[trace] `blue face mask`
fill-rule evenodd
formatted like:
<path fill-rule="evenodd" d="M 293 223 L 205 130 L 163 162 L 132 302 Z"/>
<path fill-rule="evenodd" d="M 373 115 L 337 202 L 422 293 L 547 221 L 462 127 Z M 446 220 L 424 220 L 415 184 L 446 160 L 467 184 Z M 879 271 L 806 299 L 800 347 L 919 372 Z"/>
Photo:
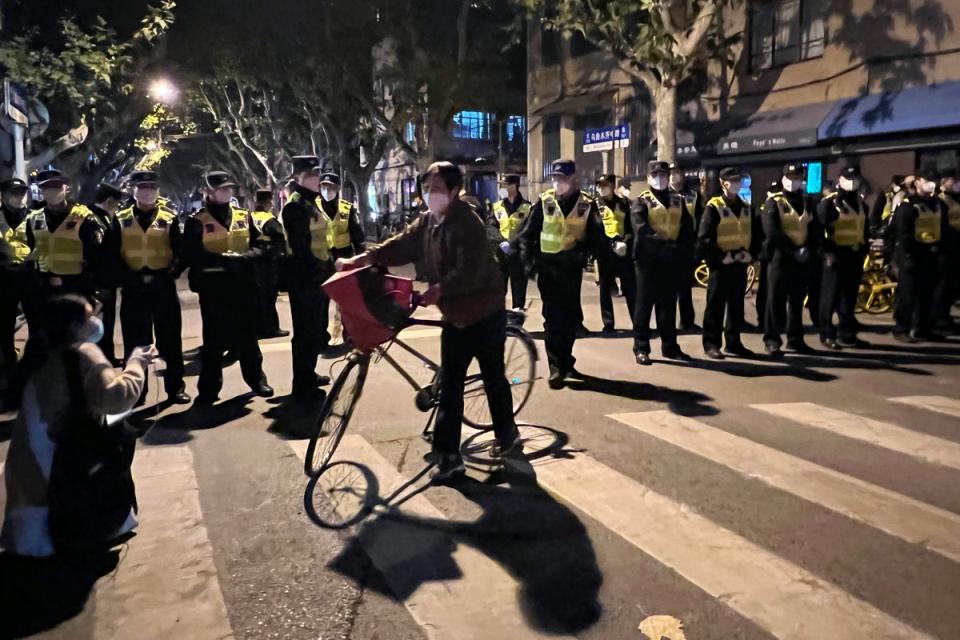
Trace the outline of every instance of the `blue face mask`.
<path fill-rule="evenodd" d="M 91 316 L 80 329 L 78 333 L 78 337 L 81 341 L 93 343 L 97 343 L 104 337 L 105 329 L 102 320 L 95 316 Z"/>

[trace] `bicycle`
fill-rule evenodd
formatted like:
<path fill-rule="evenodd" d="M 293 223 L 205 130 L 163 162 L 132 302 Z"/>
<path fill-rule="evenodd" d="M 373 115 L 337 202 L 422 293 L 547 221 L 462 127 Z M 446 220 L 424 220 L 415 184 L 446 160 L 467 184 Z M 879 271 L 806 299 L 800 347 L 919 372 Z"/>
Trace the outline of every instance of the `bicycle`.
<path fill-rule="evenodd" d="M 707 288 L 709 280 L 710 270 L 705 261 L 701 261 L 695 268 L 694 273 L 694 279 L 697 285 L 702 288 Z M 750 294 L 753 290 L 758 280 L 758 276 L 757 263 L 750 263 L 747 268 L 747 286 L 745 292 L 745 296 Z"/>
<path fill-rule="evenodd" d="M 897 282 L 891 277 L 884 253 L 883 240 L 872 240 L 869 250 L 864 259 L 864 269 L 861 283 L 859 287 L 856 311 L 872 314 L 882 314 L 893 308 L 895 301 Z"/>
<path fill-rule="evenodd" d="M 440 365 L 399 338 L 395 337 L 389 342 L 371 349 L 354 349 L 346 358 L 346 366 L 337 377 L 321 408 L 318 428 L 311 437 L 305 457 L 304 471 L 309 476 L 319 475 L 329 464 L 345 432 L 364 387 L 371 361 L 387 361 L 415 391 L 414 403 L 419 411 L 430 414 L 422 434 L 425 439 L 429 439 L 440 400 Z M 514 416 L 520 412 L 529 399 L 536 376 L 537 351 L 533 340 L 523 327 L 525 316 L 522 312 L 508 311 L 507 335 L 505 349 L 505 369 L 513 400 Z M 478 366 L 474 362 L 465 379 L 463 421 L 467 426 L 484 431 L 493 427 Z M 389 353 L 394 345 L 415 358 L 433 373 L 432 381 L 424 387 Z M 410 319 L 404 328 L 416 326 L 441 328 L 443 322 L 434 320 Z"/>

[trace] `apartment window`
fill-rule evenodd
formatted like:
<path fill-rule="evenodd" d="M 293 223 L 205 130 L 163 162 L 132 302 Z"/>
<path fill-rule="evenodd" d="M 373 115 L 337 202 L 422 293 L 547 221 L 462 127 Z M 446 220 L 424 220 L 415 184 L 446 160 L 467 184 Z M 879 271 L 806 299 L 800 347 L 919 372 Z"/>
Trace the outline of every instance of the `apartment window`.
<path fill-rule="evenodd" d="M 493 140 L 491 128 L 492 118 L 492 114 L 486 112 L 474 111 L 463 111 L 456 114 L 453 119 L 453 136 L 456 138 L 478 140 Z"/>
<path fill-rule="evenodd" d="M 544 67 L 559 64 L 561 57 L 561 49 L 560 45 L 561 41 L 559 32 L 551 28 L 543 28 L 541 38 L 541 63 Z"/>
<path fill-rule="evenodd" d="M 522 145 L 526 143 L 526 116 L 515 115 L 506 117 L 505 136 L 508 142 Z"/>
<path fill-rule="evenodd" d="M 750 34 L 751 68 L 757 70 L 783 66 L 823 55 L 825 42 L 824 17 L 827 0 L 755 0 L 751 7 L 751 30 Z"/>
<path fill-rule="evenodd" d="M 543 156 L 543 171 L 542 175 L 546 178 L 550 174 L 553 161 L 559 158 L 561 152 L 560 135 L 561 121 L 560 116 L 556 115 L 546 117 L 543 122 L 542 142 Z"/>

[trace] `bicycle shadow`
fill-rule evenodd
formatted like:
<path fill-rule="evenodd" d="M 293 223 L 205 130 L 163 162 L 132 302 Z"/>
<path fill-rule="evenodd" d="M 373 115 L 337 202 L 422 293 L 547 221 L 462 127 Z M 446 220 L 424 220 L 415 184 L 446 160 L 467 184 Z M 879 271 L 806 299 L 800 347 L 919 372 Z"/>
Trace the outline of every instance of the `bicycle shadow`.
<path fill-rule="evenodd" d="M 716 415 L 720 410 L 705 403 L 713 400 L 709 395 L 694 391 L 677 389 L 640 382 L 606 379 L 588 375 L 583 375 L 578 379 L 566 381 L 565 388 L 575 391 L 588 391 L 635 400 L 662 403 L 673 413 L 688 417 Z"/>
<path fill-rule="evenodd" d="M 285 396 L 268 400 L 268 404 L 273 405 L 262 415 L 271 421 L 266 431 L 284 440 L 309 439 L 318 428 L 318 422 L 322 409 L 324 396 L 311 403 L 298 402 L 291 396 Z"/>
<path fill-rule="evenodd" d="M 401 602 L 406 600 L 425 583 L 455 581 L 465 578 L 453 554 L 460 545 L 472 547 L 497 563 L 517 581 L 519 606 L 527 624 L 540 631 L 553 634 L 573 634 L 589 629 L 600 618 L 601 608 L 598 595 L 603 580 L 592 544 L 585 527 L 577 515 L 538 485 L 533 467 L 525 460 L 515 460 L 490 474 L 485 481 L 466 478 L 449 486 L 482 510 L 482 515 L 473 522 L 454 522 L 400 511 L 396 502 L 384 513 L 363 525 L 329 567 L 347 577 L 377 590 L 378 580 L 369 581 L 361 557 L 370 555 L 385 580 L 378 591 Z"/>

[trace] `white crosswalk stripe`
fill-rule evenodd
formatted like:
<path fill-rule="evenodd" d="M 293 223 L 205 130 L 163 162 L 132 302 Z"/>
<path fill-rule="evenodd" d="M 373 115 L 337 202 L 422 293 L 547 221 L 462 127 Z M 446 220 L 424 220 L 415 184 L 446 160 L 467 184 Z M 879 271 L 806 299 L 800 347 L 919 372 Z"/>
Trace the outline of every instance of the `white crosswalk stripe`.
<path fill-rule="evenodd" d="M 750 405 L 755 409 L 808 426 L 824 430 L 917 458 L 929 463 L 960 469 L 960 444 L 913 431 L 888 423 L 841 411 L 811 403 L 802 402 L 798 403 L 770 404 Z"/>
<path fill-rule="evenodd" d="M 897 397 L 888 399 L 892 402 L 908 405 L 947 415 L 954 417 L 960 417 L 960 400 L 955 399 L 942 396 L 906 396 L 904 397 Z"/>
<path fill-rule="evenodd" d="M 715 428 L 702 422 L 665 411 L 650 412 L 614 415 L 609 417 L 630 427 L 711 461 L 731 468 L 749 477 L 865 523 L 909 542 L 925 546 L 960 563 L 960 516 L 913 499 Z"/>

